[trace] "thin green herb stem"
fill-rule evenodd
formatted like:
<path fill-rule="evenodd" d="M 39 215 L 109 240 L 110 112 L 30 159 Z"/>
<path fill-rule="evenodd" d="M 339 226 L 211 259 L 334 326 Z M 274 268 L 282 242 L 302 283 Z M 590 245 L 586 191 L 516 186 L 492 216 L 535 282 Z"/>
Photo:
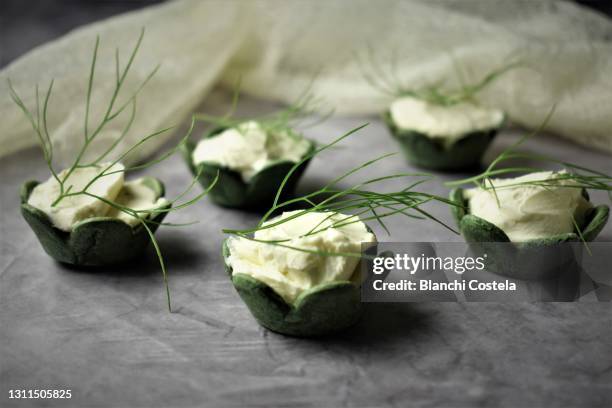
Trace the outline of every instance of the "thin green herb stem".
<path fill-rule="evenodd" d="M 402 177 L 414 176 L 414 173 L 402 173 L 368 179 L 349 188 L 341 189 L 334 187 L 341 181 L 363 169 L 391 156 L 387 154 L 376 158 L 369 160 L 337 177 L 320 189 L 302 196 L 279 202 L 280 195 L 277 191 L 276 199 L 272 206 L 264 215 L 256 227 L 242 230 L 232 229 L 223 229 L 224 233 L 291 249 L 302 250 L 305 249 L 281 243 L 292 240 L 261 240 L 250 235 L 260 231 L 273 228 L 296 219 L 310 213 L 317 212 L 328 213 L 305 233 L 300 236 L 305 237 L 320 233 L 332 228 L 341 228 L 357 222 L 377 221 L 385 231 L 390 232 L 383 220 L 388 217 L 399 214 L 417 218 L 429 218 L 456 233 L 456 231 L 435 217 L 419 207 L 431 201 L 439 201 L 453 205 L 457 205 L 448 199 L 425 193 L 410 190 L 428 180 L 416 180 L 399 192 L 383 193 L 363 189 L 364 186 L 374 185 L 382 181 Z M 309 204 L 309 208 L 298 210 L 273 219 L 269 218 L 283 207 L 296 204 L 301 202 Z M 316 149 L 306 160 L 335 145 L 364 126 L 360 126 L 328 144 Z M 316 250 L 304 250 L 308 252 L 323 255 L 347 255 L 338 253 L 328 253 Z M 280 192 L 291 174 L 290 172 L 285 178 L 279 188 Z M 431 178 L 429 174 L 417 173 L 418 176 Z M 350 256 L 361 256 L 361 254 L 351 254 Z M 324 198 L 320 201 L 316 201 L 320 196 Z M 295 168 L 301 163 L 296 163 Z"/>
<path fill-rule="evenodd" d="M 99 44 L 99 36 L 96 36 L 96 40 L 94 48 L 91 66 L 87 89 L 86 100 L 86 105 L 84 123 L 84 136 L 86 142 L 88 138 L 88 126 L 90 107 L 91 97 L 93 85 L 95 69 L 98 50 Z"/>
<path fill-rule="evenodd" d="M 499 188 L 511 188 L 524 185 L 532 185 L 544 187 L 559 187 L 558 182 L 565 180 L 573 182 L 562 186 L 566 188 L 588 188 L 612 192 L 612 177 L 602 172 L 564 161 L 546 155 L 521 152 L 516 150 L 527 140 L 541 132 L 549 121 L 555 109 L 554 105 L 543 121 L 535 131 L 525 134 L 496 157 L 482 174 L 460 180 L 444 183 L 448 186 L 458 186 L 471 183 L 483 189 L 492 189 L 494 193 Z M 566 174 L 556 173 L 554 179 L 548 179 L 521 181 L 500 186 L 495 186 L 491 180 L 492 176 L 517 173 L 530 173 L 545 170 L 541 168 L 520 166 L 521 167 L 512 167 L 496 168 L 502 163 L 517 159 L 528 159 L 561 165 L 574 170 Z M 487 181 L 491 187 L 486 187 Z"/>
<path fill-rule="evenodd" d="M 161 155 L 142 164 L 118 170 L 110 170 L 116 165 L 148 141 L 172 129 L 166 128 L 147 135 L 119 154 L 117 158 L 101 167 L 99 163 L 115 150 L 125 138 L 134 123 L 136 112 L 136 97 L 158 70 L 158 64 L 118 109 L 114 108 L 143 39 L 144 33 L 143 28 L 124 68 L 120 68 L 119 49 L 115 51 L 116 78 L 111 97 L 101 120 L 91 133 L 89 129 L 95 71 L 100 39 L 96 37 L 88 79 L 85 98 L 84 133 L 84 140 L 75 155 L 74 160 L 61 177 L 55 172 L 53 164 L 53 145 L 48 128 L 47 118 L 54 81 L 50 82 L 41 110 L 41 96 L 37 85 L 35 89 L 36 105 L 36 118 L 30 111 L 15 90 L 10 80 L 7 81 L 11 98 L 24 114 L 31 124 L 38 139 L 47 165 L 60 190 L 58 197 L 53 198 L 52 206 L 57 206 L 64 198 L 82 195 L 96 199 L 120 211 L 136 218 L 146 231 L 153 245 L 161 267 L 169 310 L 172 311 L 166 266 L 159 246 L 149 225 L 160 225 L 179 226 L 192 224 L 177 224 L 157 222 L 149 219 L 153 214 L 165 213 L 182 209 L 194 204 L 207 194 L 218 183 L 219 173 L 209 187 L 194 197 L 179 203 L 193 188 L 199 175 L 195 175 L 188 187 L 174 199 L 168 201 L 163 207 L 138 210 L 112 201 L 104 197 L 94 194 L 88 190 L 96 181 L 116 173 L 124 173 L 129 170 L 145 168 L 161 162 L 177 152 L 181 145 L 187 141 L 193 130 L 195 119 L 192 118 L 191 125 L 187 133 L 178 144 Z M 87 163 L 83 163 L 83 157 L 102 130 L 129 106 L 131 107 L 130 115 L 118 138 L 95 159 Z M 89 179 L 80 191 L 75 191 L 73 184 L 67 184 L 76 169 L 100 166 L 101 170 Z"/>
<path fill-rule="evenodd" d="M 357 61 L 364 79 L 369 85 L 383 94 L 393 97 L 401 97 L 408 96 L 441 106 L 450 106 L 466 102 L 476 103 L 476 95 L 493 83 L 497 79 L 513 69 L 524 66 L 523 62 L 519 60 L 512 61 L 492 70 L 476 83 L 468 84 L 453 54 L 451 54 L 454 70 L 460 85 L 457 89 L 442 89 L 444 80 L 417 88 L 408 87 L 398 78 L 396 70 L 397 66 L 397 53 L 392 54 L 391 71 L 387 72 L 381 65 L 372 48 L 370 46 L 363 59 L 357 54 Z"/>

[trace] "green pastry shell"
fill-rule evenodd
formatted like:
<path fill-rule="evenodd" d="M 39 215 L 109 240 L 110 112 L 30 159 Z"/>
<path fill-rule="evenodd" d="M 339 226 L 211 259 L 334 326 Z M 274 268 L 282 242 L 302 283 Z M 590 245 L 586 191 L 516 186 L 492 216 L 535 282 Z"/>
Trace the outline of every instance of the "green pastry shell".
<path fill-rule="evenodd" d="M 75 224 L 70 232 L 64 231 L 54 226 L 47 214 L 27 203 L 32 190 L 38 185 L 39 181 L 28 181 L 21 186 L 21 214 L 34 232 L 43 248 L 51 257 L 60 262 L 80 266 L 100 266 L 124 263 L 140 255 L 148 245 L 150 238 L 145 228 L 140 224 L 131 226 L 120 220 L 110 217 L 96 217 L 83 220 Z M 158 198 L 164 196 L 164 186 L 158 179 L 146 177 L 143 182 L 156 193 Z M 167 212 L 160 212 L 146 222 L 153 233 L 166 216 Z M 163 208 L 170 208 L 169 204 Z"/>
<path fill-rule="evenodd" d="M 485 152 L 503 124 L 496 128 L 483 131 L 473 132 L 465 135 L 450 145 L 446 145 L 441 141 L 430 138 L 420 132 L 398 128 L 393 121 L 389 111 L 383 113 L 383 119 L 393 136 L 399 143 L 403 152 L 410 163 L 422 168 L 441 171 L 464 170 L 478 167 Z"/>
<path fill-rule="evenodd" d="M 188 140 L 182 147 L 184 159 L 194 176 L 200 172 L 199 181 L 205 190 L 211 185 L 218 172 L 219 176 L 217 184 L 212 188 L 208 195 L 215 204 L 226 207 L 237 208 L 265 208 L 271 205 L 284 178 L 295 164 L 294 162 L 283 160 L 272 162 L 257 173 L 246 183 L 240 173 L 212 162 L 202 162 L 196 166 L 193 162 L 192 155 L 197 143 Z M 283 198 L 293 193 L 298 182 L 306 168 L 310 160 L 308 160 L 295 170 L 283 189 Z M 228 128 L 221 127 L 213 130 L 204 135 L 204 139 L 213 137 Z M 315 148 L 314 142 L 310 142 L 311 146 L 304 157 L 312 153 Z"/>
<path fill-rule="evenodd" d="M 230 254 L 226 239 L 223 244 L 223 258 L 226 271 L 239 295 L 257 321 L 266 328 L 272 331 L 286 335 L 304 337 L 321 336 L 341 331 L 355 324 L 360 318 L 362 314 L 362 305 L 359 285 L 351 281 L 339 281 L 321 284 L 301 293 L 292 305 L 288 303 L 268 285 L 246 274 L 233 274 L 232 269 L 227 260 Z"/>
<path fill-rule="evenodd" d="M 570 247 L 558 245 L 570 242 L 580 242 L 581 238 L 577 231 L 512 244 L 509 238 L 500 228 L 485 220 L 469 213 L 469 202 L 465 199 L 463 188 L 457 188 L 450 191 L 450 200 L 458 205 L 451 206 L 451 210 L 462 234 L 472 249 L 479 253 L 487 253 L 489 258 L 488 263 L 492 270 L 507 276 L 522 279 L 540 279 L 552 276 L 576 260 Z M 584 240 L 588 242 L 593 241 L 606 225 L 609 217 L 609 208 L 606 204 L 591 207 L 586 214 L 584 223 L 580 227 L 580 232 Z M 582 190 L 583 196 L 589 201 L 588 192 Z M 495 243 L 510 243 L 507 245 L 495 245 Z"/>

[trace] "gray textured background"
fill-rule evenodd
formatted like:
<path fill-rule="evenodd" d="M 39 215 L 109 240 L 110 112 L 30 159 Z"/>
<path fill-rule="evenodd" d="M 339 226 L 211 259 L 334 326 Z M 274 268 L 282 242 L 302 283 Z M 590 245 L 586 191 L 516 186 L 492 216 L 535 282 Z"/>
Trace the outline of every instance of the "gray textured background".
<path fill-rule="evenodd" d="M 168 222 L 201 221 L 197 225 L 181 228 L 161 228 L 157 236 L 167 259 L 175 313 L 167 313 L 159 268 L 151 251 L 132 266 L 86 272 L 62 267 L 47 257 L 19 213 L 18 190 L 23 180 L 48 178 L 40 153 L 33 148 L 0 161 L 0 406 L 125 406 L 154 407 L 215 406 L 493 406 L 608 407 L 612 405 L 612 315 L 609 303 L 535 304 L 470 304 L 436 303 L 368 305 L 362 322 L 341 335 L 315 340 L 293 339 L 271 333 L 257 326 L 223 272 L 220 254 L 223 227 L 251 227 L 258 215 L 217 208 L 205 200 L 184 211 L 168 216 Z M 337 149 L 313 161 L 299 188 L 305 192 L 340 172 L 377 155 L 397 149 L 377 118 L 333 119 L 306 132 L 307 136 L 326 142 L 367 120 L 373 123 Z M 544 152 L 609 173 L 612 169 L 610 157 L 543 135 L 525 145 L 527 150 Z M 398 218 L 393 223 L 393 241 L 456 241 L 462 239 L 430 222 Z M 180 191 L 191 179 L 179 156 L 145 173 L 165 180 L 170 196 Z M 8 401 L 7 389 L 72 388 L 73 399 L 69 401 Z M 400 156 L 391 158 L 369 172 L 368 177 L 410 170 Z M 517 138 L 515 131 L 505 131 L 488 152 L 489 159 Z M 228 97 L 218 93 L 200 108 L 209 112 L 222 112 Z M 268 111 L 271 105 L 245 99 L 241 113 Z M 451 223 L 447 208 L 433 204 L 429 210 Z M 423 189 L 445 195 L 446 188 L 432 182 Z M 608 225 L 599 240 L 612 241 L 612 225 Z M 608 200 L 604 195 L 594 193 L 593 202 Z M 381 240 L 386 236 L 373 225 Z M 401 182 L 386 187 L 402 187 Z"/>

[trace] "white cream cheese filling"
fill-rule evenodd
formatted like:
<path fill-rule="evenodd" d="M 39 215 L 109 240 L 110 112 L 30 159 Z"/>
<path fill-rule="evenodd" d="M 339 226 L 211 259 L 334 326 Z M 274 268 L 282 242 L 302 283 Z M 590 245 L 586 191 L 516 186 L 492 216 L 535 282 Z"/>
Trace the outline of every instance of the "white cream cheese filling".
<path fill-rule="evenodd" d="M 75 224 L 85 219 L 108 216 L 118 218 L 130 225 L 137 223 L 137 219 L 116 209 L 97 198 L 83 194 L 65 197 L 56 206 L 52 205 L 60 194 L 60 185 L 54 177 L 50 177 L 47 181 L 39 184 L 33 189 L 28 199 L 28 204 L 42 211 L 48 215 L 54 226 L 65 231 L 71 231 Z M 124 183 L 124 165 L 117 163 L 107 171 L 108 175 L 102 176 L 89 186 L 86 191 L 91 194 L 109 201 L 118 203 L 138 210 L 154 208 L 165 204 L 166 200 L 157 198 L 153 190 L 143 184 L 142 179 Z M 112 163 L 103 163 L 96 166 L 75 169 L 64 183 L 65 190 L 72 186 L 70 191 L 76 193 L 82 191 L 90 181 L 108 167 Z M 68 173 L 67 169 L 58 174 L 60 181 Z"/>
<path fill-rule="evenodd" d="M 234 274 L 246 274 L 269 285 L 290 304 L 303 292 L 322 283 L 351 280 L 360 261 L 358 257 L 321 255 L 232 236 L 228 241 L 230 255 L 227 261 L 232 268 Z M 321 212 L 310 212 L 274 227 L 255 231 L 254 238 L 258 240 L 287 240 L 281 244 L 311 251 L 334 253 L 362 253 L 362 243 L 370 243 L 377 242 L 374 234 L 368 231 L 365 224 L 356 217 L 339 213 Z M 300 211 L 284 212 L 280 217 L 267 221 L 264 226 L 300 213 Z M 356 221 L 350 224 L 329 228 L 333 223 L 346 222 L 342 220 Z M 316 225 L 319 232 L 306 236 Z"/>
<path fill-rule="evenodd" d="M 259 171 L 271 163 L 282 160 L 298 163 L 310 148 L 310 142 L 302 137 L 284 132 L 266 132 L 258 122 L 250 121 L 241 124 L 234 128 L 227 129 L 215 136 L 201 140 L 193 151 L 192 160 L 195 165 L 204 162 L 212 162 L 239 172 L 244 180 L 248 181 Z"/>
<path fill-rule="evenodd" d="M 490 130 L 500 127 L 504 120 L 504 114 L 501 110 L 484 107 L 466 102 L 448 106 L 437 105 L 414 97 L 404 97 L 394 100 L 389 109 L 392 121 L 399 129 L 416 131 L 432 139 L 442 139 L 445 143 L 450 144 L 472 132 Z"/>
<path fill-rule="evenodd" d="M 157 193 L 144 182 L 144 179 L 141 178 L 125 183 L 114 201 L 118 204 L 127 207 L 133 210 L 140 211 L 139 215 L 144 218 L 148 217 L 151 213 L 146 211 L 153 210 L 162 207 L 169 202 L 163 197 L 157 197 Z M 131 226 L 134 226 L 140 223 L 139 219 L 112 206 L 106 216 L 110 217 L 117 218 Z"/>
<path fill-rule="evenodd" d="M 571 187 L 577 185 L 572 180 L 566 179 L 559 180 L 560 176 L 567 175 L 566 171 L 554 172 L 547 171 L 531 173 L 520 177 L 507 179 L 491 179 L 493 184 L 496 188 L 497 200 L 493 191 L 479 188 L 469 189 L 464 192 L 464 197 L 468 200 L 470 213 L 492 223 L 505 232 L 511 241 L 520 242 L 573 232 L 575 228 L 574 222 L 581 226 L 584 222 L 585 212 L 593 206 L 583 197 L 581 188 Z M 544 181 L 554 185 L 550 186 L 524 185 L 515 185 L 520 183 Z"/>
<path fill-rule="evenodd" d="M 63 198 L 56 206 L 52 206 L 53 202 L 60 196 L 60 185 L 54 177 L 50 177 L 47 181 L 39 184 L 33 189 L 27 203 L 46 213 L 57 228 L 66 231 L 70 231 L 75 223 L 85 219 L 105 215 L 109 210 L 110 206 L 97 198 L 81 194 Z M 101 177 L 87 188 L 87 192 L 110 201 L 115 200 L 124 182 L 123 164 L 116 164 L 106 172 L 118 172 Z M 94 167 L 78 168 L 73 171 L 64 183 L 65 190 L 72 186 L 70 192 L 81 192 L 91 180 L 107 168 L 112 163 L 103 163 Z M 61 181 L 66 175 L 69 170 L 65 169 L 57 175 Z"/>

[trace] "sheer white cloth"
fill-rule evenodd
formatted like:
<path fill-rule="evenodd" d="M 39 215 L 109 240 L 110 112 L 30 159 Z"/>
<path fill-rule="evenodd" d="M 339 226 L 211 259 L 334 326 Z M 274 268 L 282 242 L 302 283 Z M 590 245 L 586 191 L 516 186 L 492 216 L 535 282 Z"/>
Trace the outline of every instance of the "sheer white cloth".
<path fill-rule="evenodd" d="M 9 97 L 7 77 L 31 109 L 36 109 L 34 88 L 37 82 L 44 91 L 52 78 L 56 79 L 49 107 L 49 127 L 59 159 L 75 154 L 82 143 L 87 79 L 96 34 L 101 40 L 93 98 L 94 111 L 89 126 L 94 126 L 111 95 L 115 79 L 114 47 L 119 46 L 123 65 L 142 27 L 147 28 L 143 44 L 126 82 L 127 90 L 135 88 L 158 62 L 161 68 L 138 98 L 136 120 L 120 151 L 149 133 L 184 120 L 216 84 L 233 85 L 238 75 L 242 78 L 242 91 L 269 100 L 292 102 L 316 76 L 312 91 L 340 114 L 379 114 L 392 99 L 366 82 L 358 60 L 370 51 L 387 74 L 395 66 L 397 77 L 414 87 L 444 79 L 449 86 L 457 81 L 456 66 L 461 67 L 468 82 L 475 82 L 490 70 L 518 57 L 525 65 L 506 74 L 480 95 L 483 102 L 504 109 L 514 122 L 532 128 L 540 124 L 553 104 L 558 104 L 547 130 L 585 145 L 612 152 L 612 21 L 573 3 L 554 1 L 502 1 L 476 0 L 459 2 L 422 0 L 347 1 L 217 0 L 177 0 L 85 26 L 28 53 L 0 72 L 0 156 L 37 143 L 29 122 Z M 130 115 L 124 113 L 102 133 L 98 151 L 120 132 Z M 156 150 L 171 133 L 153 140 L 129 158 L 131 163 Z"/>

